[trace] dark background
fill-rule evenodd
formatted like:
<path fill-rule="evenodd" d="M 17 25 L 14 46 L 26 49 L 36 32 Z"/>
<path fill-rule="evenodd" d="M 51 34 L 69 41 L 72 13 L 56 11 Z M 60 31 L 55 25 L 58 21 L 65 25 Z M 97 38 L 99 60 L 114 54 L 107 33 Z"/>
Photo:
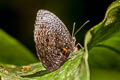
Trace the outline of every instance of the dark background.
<path fill-rule="evenodd" d="M 9 34 L 18 40 L 23 44 L 30 50 L 34 53 L 36 54 L 33 37 L 34 24 L 36 16 L 37 11 L 40 9 L 46 9 L 54 13 L 63 21 L 70 31 L 71 34 L 73 22 L 76 22 L 76 31 L 86 20 L 90 20 L 90 23 L 85 26 L 76 36 L 77 40 L 77 42 L 79 42 L 83 44 L 84 37 L 87 30 L 97 24 L 101 21 L 103 20 L 107 7 L 115 0 L 0 0 L 0 28 L 1 28 Z"/>

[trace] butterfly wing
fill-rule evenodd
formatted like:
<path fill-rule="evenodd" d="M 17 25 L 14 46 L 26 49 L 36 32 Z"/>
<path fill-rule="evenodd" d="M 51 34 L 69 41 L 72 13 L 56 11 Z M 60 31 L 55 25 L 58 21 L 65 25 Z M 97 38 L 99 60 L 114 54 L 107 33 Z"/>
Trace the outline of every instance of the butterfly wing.
<path fill-rule="evenodd" d="M 66 61 L 69 54 L 70 53 L 73 51 L 74 45 L 72 41 L 72 38 L 68 30 L 61 20 L 55 15 L 52 13 L 46 10 L 39 10 L 37 14 L 36 20 L 35 23 L 34 36 L 34 40 L 36 44 L 37 53 L 40 60 L 45 68 L 50 71 L 53 71 L 57 69 Z M 68 51 L 64 51 L 63 49 L 64 48 Z"/>

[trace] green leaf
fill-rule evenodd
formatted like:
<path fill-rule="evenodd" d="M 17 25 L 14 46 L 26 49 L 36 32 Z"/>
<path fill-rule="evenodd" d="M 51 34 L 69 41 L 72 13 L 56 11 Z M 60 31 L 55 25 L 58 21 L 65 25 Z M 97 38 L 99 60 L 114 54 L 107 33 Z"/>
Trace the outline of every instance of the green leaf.
<path fill-rule="evenodd" d="M 92 77 L 91 75 L 91 80 L 120 80 L 120 72 L 118 71 L 113 70 L 111 69 L 112 70 L 108 69 L 110 70 L 106 69 L 102 69 L 98 68 L 100 69 L 92 69 L 91 72 Z"/>
<path fill-rule="evenodd" d="M 0 63 L 3 64 L 3 63 L 8 64 L 23 65 L 29 64 L 37 61 L 37 60 L 28 49 L 18 42 L 18 41 L 11 37 L 6 33 L 2 30 L 0 28 Z"/>
<path fill-rule="evenodd" d="M 89 56 L 90 56 L 89 60 L 91 65 L 94 66 L 101 67 L 99 68 L 103 67 L 110 68 L 114 66 L 116 68 L 120 69 L 120 46 L 119 48 L 120 42 L 120 1 L 116 1 L 112 3 L 108 9 L 106 13 L 105 19 L 100 23 L 87 32 L 86 37 L 85 44 L 87 47 L 89 51 Z M 96 64 L 93 64 L 94 63 Z"/>
<path fill-rule="evenodd" d="M 17 80 L 48 80 L 46 79 L 53 80 L 89 80 L 88 76 L 87 78 L 88 71 L 86 67 L 85 61 L 83 56 L 85 52 L 84 49 L 82 49 L 70 55 L 69 60 L 68 58 L 68 62 L 67 60 L 64 65 L 60 67 L 61 68 L 53 72 L 50 72 L 46 70 L 45 69 L 42 65 L 41 63 L 36 63 L 28 65 L 29 67 L 28 71 L 27 69 L 26 71 L 22 66 L 20 67 L 19 67 L 12 65 L 1 65 L 0 70 L 0 74 L 2 79 L 9 80 L 13 80 L 15 78 Z"/>
<path fill-rule="evenodd" d="M 113 77 L 115 77 L 110 74 L 116 75 L 114 74 L 118 73 L 120 76 L 120 73 L 117 71 L 120 71 L 120 0 L 116 0 L 118 1 L 115 1 L 108 7 L 104 20 L 97 25 L 90 29 L 87 33 L 85 37 L 85 49 L 88 50 L 89 55 L 89 59 L 90 69 L 92 72 L 91 71 L 91 76 L 92 80 L 118 80 L 120 77 L 118 76 L 114 78 L 108 77 L 108 74 L 112 76 Z M 103 72 L 106 72 L 106 74 L 106 76 L 105 73 Z M 107 70 L 105 71 L 103 70 Z M 108 71 L 107 73 L 106 71 Z M 104 75 L 102 75 L 103 73 Z"/>

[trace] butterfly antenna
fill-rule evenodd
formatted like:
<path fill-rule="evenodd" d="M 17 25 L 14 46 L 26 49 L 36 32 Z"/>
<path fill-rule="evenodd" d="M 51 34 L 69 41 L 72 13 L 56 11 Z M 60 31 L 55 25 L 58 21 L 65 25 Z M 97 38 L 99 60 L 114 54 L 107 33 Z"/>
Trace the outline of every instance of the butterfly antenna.
<path fill-rule="evenodd" d="M 74 21 L 73 25 L 72 36 L 73 38 L 74 34 L 75 28 L 76 23 Z"/>
<path fill-rule="evenodd" d="M 79 29 L 74 33 L 76 34 L 72 33 L 72 35 L 75 36 L 86 24 L 90 22 L 90 20 L 87 20 Z M 73 25 L 73 27 L 74 27 L 74 26 Z M 73 34 L 74 34 L 75 35 L 73 35 Z"/>

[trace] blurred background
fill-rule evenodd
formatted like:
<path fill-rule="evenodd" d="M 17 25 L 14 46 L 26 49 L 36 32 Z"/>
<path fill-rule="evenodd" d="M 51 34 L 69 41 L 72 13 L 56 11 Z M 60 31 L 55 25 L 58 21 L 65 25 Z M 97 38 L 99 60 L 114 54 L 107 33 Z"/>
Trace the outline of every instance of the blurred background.
<path fill-rule="evenodd" d="M 0 28 L 1 28 L 9 34 L 18 40 L 23 44 L 36 55 L 36 52 L 33 39 L 33 33 L 35 20 L 37 11 L 40 9 L 46 9 L 52 12 L 58 16 L 64 23 L 68 28 L 71 34 L 72 30 L 73 22 L 76 22 L 76 31 L 85 21 L 90 20 L 90 23 L 85 26 L 76 36 L 77 40 L 77 42 L 79 42 L 83 44 L 84 36 L 87 30 L 91 27 L 92 27 L 100 22 L 104 18 L 105 12 L 107 8 L 114 0 L 98 0 L 100 1 L 94 0 L 0 0 Z"/>
<path fill-rule="evenodd" d="M 10 35 L 19 41 L 24 45 L 35 55 L 36 55 L 36 51 L 34 42 L 33 33 L 35 20 L 37 11 L 40 9 L 45 9 L 50 11 L 57 15 L 64 23 L 67 27 L 69 30 L 71 34 L 72 32 L 73 23 L 76 22 L 76 31 L 85 21 L 90 20 L 90 24 L 89 22 L 76 36 L 77 40 L 77 42 L 79 42 L 83 45 L 85 33 L 92 27 L 102 21 L 104 17 L 106 11 L 108 7 L 114 0 L 0 0 L 0 28 L 1 28 Z M 103 80 L 102 78 L 105 77 L 104 80 L 119 80 L 120 79 L 115 76 L 119 76 L 120 73 L 118 72 L 114 72 L 101 69 L 95 70 L 97 69 L 91 69 L 91 76 L 92 80 Z M 110 75 L 115 77 L 112 78 L 109 78 Z"/>

